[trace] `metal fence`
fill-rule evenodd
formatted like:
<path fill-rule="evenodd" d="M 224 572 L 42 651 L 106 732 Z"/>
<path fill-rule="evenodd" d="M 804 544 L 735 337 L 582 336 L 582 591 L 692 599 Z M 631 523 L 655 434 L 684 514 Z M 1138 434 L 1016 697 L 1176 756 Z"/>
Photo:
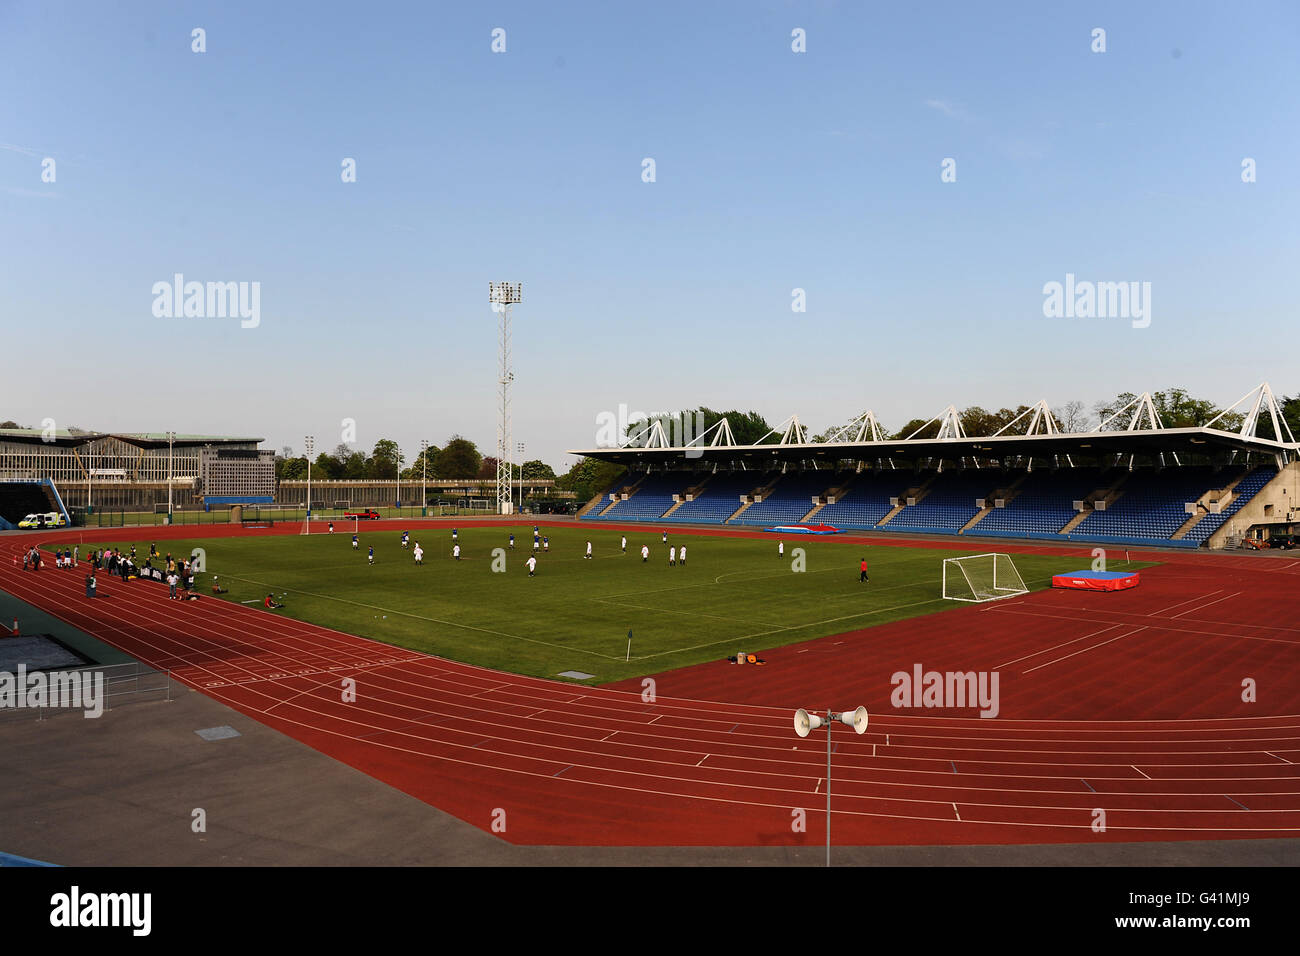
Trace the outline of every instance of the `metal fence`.
<path fill-rule="evenodd" d="M 103 675 L 102 696 L 100 704 L 105 712 L 112 710 L 114 706 L 140 699 L 158 698 L 168 701 L 172 700 L 172 680 L 170 672 L 151 668 L 138 662 L 114 665 L 92 665 L 80 668 L 54 669 L 28 672 L 28 681 L 35 675 L 84 675 L 77 679 L 83 681 L 98 673 Z M 0 706 L 0 719 L 26 715 L 28 719 L 45 720 L 59 713 L 80 712 L 87 710 L 83 704 L 53 703 L 47 701 L 39 706 Z M 24 695 L 24 689 L 20 687 L 17 692 Z M 34 709 L 37 716 L 31 716 Z"/>

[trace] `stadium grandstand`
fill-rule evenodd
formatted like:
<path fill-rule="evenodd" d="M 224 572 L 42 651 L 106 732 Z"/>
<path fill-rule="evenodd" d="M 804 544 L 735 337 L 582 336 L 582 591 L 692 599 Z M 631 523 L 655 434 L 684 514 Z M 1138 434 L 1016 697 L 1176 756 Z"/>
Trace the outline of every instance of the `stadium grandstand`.
<path fill-rule="evenodd" d="M 1300 520 L 1300 448 L 1266 382 L 1202 427 L 1164 427 L 1148 392 L 1141 395 L 1087 432 L 1063 432 L 1046 402 L 1038 402 L 992 436 L 967 435 L 953 405 L 905 439 L 887 439 L 870 411 L 824 441 L 812 442 L 794 415 L 752 445 L 735 444 L 725 418 L 688 443 L 673 445 L 661 420 L 651 420 L 617 446 L 572 452 L 626 467 L 618 482 L 580 509 L 581 520 L 767 527 L 796 524 L 830 525 L 841 530 L 1085 542 L 1124 546 L 1219 549 L 1293 538 Z M 1232 430 L 1214 426 L 1239 408 L 1242 425 Z M 928 429 L 934 437 L 915 437 Z"/>
<path fill-rule="evenodd" d="M 169 488 L 176 508 L 202 508 L 202 480 L 204 455 L 215 461 L 216 452 L 233 452 L 271 461 L 274 453 L 257 449 L 261 438 L 155 433 L 105 433 L 68 429 L 0 428 L 0 521 L 15 523 L 24 514 L 33 511 L 60 511 L 67 521 L 89 510 L 152 511 L 157 503 L 167 503 Z"/>
<path fill-rule="evenodd" d="M 4 428 L 0 430 L 0 530 L 13 527 L 28 513 L 57 513 L 69 524 L 85 524 L 87 516 L 109 512 L 157 515 L 160 522 L 169 510 L 194 512 L 248 506 L 264 509 L 304 509 L 308 499 L 308 481 L 275 479 L 274 451 L 259 448 L 264 438 L 167 433 L 104 433 L 74 429 Z M 340 512 L 350 508 L 419 507 L 422 494 L 431 503 L 450 503 L 471 511 L 491 507 L 497 484 L 491 480 L 400 480 L 356 479 L 312 481 L 313 512 Z M 536 510 L 551 513 L 570 511 L 572 492 L 557 490 L 553 479 L 515 479 L 514 490 Z"/>

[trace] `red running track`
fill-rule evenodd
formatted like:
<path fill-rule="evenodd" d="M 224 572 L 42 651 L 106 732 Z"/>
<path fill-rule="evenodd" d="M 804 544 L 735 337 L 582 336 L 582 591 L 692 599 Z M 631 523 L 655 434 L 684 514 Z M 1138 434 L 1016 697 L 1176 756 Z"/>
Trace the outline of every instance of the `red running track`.
<path fill-rule="evenodd" d="M 658 675 L 655 702 L 642 701 L 639 680 L 629 688 L 586 688 L 457 664 L 223 601 L 171 602 L 160 585 L 101 578 L 103 598 L 85 600 L 81 571 L 24 572 L 12 561 L 28 538 L 13 535 L 0 542 L 0 587 L 252 717 L 485 830 L 504 819 L 504 839 L 520 844 L 623 845 L 817 845 L 825 840 L 825 739 L 793 736 L 790 708 L 869 706 L 872 726 L 861 738 L 841 726 L 834 734 L 833 838 L 840 844 L 986 844 L 1280 837 L 1300 835 L 1300 595 L 1300 561 L 1201 555 L 1159 555 L 1169 566 L 1143 572 L 1142 588 L 1113 594 L 1053 591 L 841 635 L 765 653 L 766 668 L 711 663 Z M 888 704 L 889 674 L 915 663 L 937 670 L 998 669 L 1003 678 L 998 719 L 894 709 Z M 156 540 L 254 532 L 176 527 L 150 530 Z M 38 535 L 43 540 L 121 540 L 123 529 Z M 1241 702 L 1241 679 L 1258 680 L 1258 703 Z M 356 679 L 358 700 L 342 702 L 342 679 Z M 1097 809 L 1105 812 L 1105 832 L 1094 830 Z"/>

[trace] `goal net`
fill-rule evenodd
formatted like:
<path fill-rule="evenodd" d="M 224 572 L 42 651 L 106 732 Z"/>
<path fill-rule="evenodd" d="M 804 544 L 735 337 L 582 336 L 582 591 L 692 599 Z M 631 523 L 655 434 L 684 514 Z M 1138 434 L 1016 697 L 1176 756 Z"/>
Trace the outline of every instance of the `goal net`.
<path fill-rule="evenodd" d="M 945 559 L 943 563 L 943 599 L 973 602 L 983 602 L 1001 599 L 1027 593 L 1027 588 L 1008 554 L 990 553 L 978 555 Z"/>

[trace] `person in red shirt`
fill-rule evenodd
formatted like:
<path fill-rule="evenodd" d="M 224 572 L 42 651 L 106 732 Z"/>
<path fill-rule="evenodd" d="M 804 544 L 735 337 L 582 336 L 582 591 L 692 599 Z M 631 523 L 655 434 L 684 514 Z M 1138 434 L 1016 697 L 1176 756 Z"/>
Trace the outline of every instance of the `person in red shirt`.
<path fill-rule="evenodd" d="M 860 582 L 869 581 L 868 572 L 868 564 L 867 560 L 864 556 L 860 562 Z"/>

